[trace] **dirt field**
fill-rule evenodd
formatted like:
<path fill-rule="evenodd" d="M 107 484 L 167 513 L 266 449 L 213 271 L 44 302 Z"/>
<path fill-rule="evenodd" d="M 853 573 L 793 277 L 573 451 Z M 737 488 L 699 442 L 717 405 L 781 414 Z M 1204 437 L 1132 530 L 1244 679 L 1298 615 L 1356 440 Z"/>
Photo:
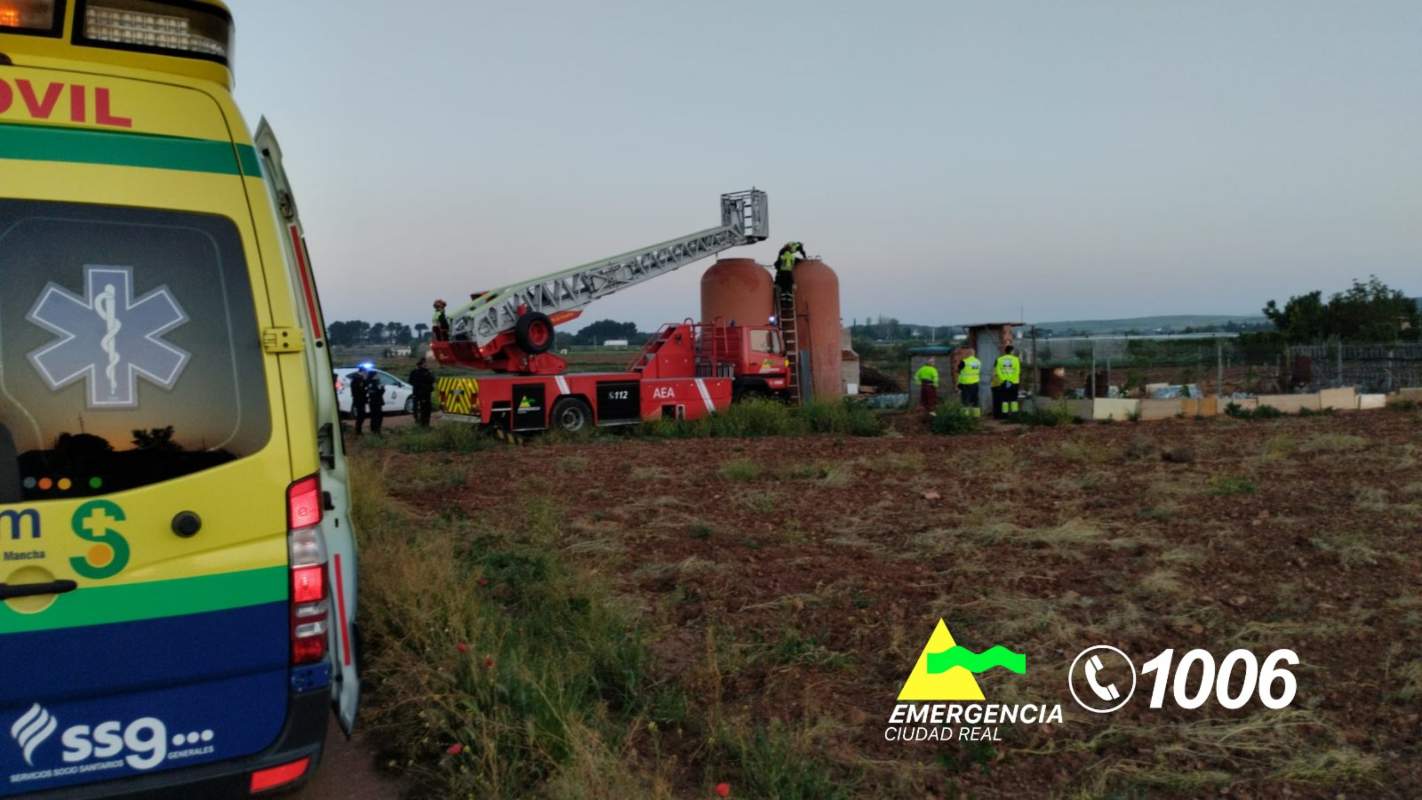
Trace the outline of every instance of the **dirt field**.
<path fill-rule="evenodd" d="M 414 536 L 434 536 L 451 514 L 476 521 L 517 519 L 529 503 L 552 504 L 558 554 L 603 583 L 647 639 L 655 681 L 676 688 L 688 706 L 622 741 L 623 763 L 656 774 L 667 796 L 702 797 L 724 775 L 734 796 L 951 797 L 1415 797 L 1422 793 L 1422 469 L 1422 421 L 1416 413 L 1388 412 L 1250 422 L 1220 419 L 1002 430 L 948 439 L 914 432 L 909 422 L 887 437 L 656 440 L 621 436 L 454 453 L 357 448 L 361 469 L 380 473 L 392 497 L 423 521 Z M 1298 696 L 1286 710 L 1267 710 L 1256 700 L 1231 712 L 1212 699 L 1196 710 L 1148 708 L 1148 682 L 1120 712 L 1098 716 L 1081 711 L 1067 691 L 1068 664 L 1080 650 L 1095 643 L 1118 646 L 1139 665 L 1166 648 L 1209 650 L 1217 662 L 1233 649 L 1297 651 Z M 884 728 L 900 687 L 940 616 L 961 644 L 979 652 L 997 643 L 1028 655 L 1026 676 L 994 669 L 977 677 L 990 702 L 1062 704 L 1065 720 L 1056 726 L 1003 725 L 999 743 L 904 743 L 884 741 Z M 724 729 L 768 733 L 777 742 L 755 764 L 719 756 L 708 741 Z M 807 766 L 787 780 L 761 781 L 756 771 L 802 759 Z"/>

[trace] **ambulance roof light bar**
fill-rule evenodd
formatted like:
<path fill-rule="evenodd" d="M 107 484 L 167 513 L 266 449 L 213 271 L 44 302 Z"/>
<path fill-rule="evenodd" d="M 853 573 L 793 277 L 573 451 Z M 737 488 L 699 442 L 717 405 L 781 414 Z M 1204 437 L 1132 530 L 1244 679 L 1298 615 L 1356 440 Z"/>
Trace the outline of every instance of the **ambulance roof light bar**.
<path fill-rule="evenodd" d="M 92 46 L 203 58 L 225 63 L 230 61 L 233 27 L 230 15 L 218 6 L 151 0 L 84 0 L 80 4 L 81 16 L 76 22 L 75 42 Z"/>

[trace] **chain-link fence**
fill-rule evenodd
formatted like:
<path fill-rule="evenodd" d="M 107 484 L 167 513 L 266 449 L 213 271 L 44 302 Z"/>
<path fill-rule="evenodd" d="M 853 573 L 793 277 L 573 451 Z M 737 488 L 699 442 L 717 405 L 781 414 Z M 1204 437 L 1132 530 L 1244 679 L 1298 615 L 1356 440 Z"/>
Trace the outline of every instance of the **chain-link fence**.
<path fill-rule="evenodd" d="M 1194 386 L 1203 394 L 1266 394 L 1315 391 L 1326 388 L 1354 386 L 1361 392 L 1390 392 L 1403 387 L 1422 387 L 1422 343 L 1360 344 L 1333 342 L 1308 345 L 1287 345 L 1243 339 L 1228 335 L 1194 335 L 1155 337 L 1105 337 L 1037 339 L 1029 331 L 1020 346 L 1036 390 L 1050 395 L 1080 393 L 1089 396 L 1144 396 L 1151 385 Z"/>

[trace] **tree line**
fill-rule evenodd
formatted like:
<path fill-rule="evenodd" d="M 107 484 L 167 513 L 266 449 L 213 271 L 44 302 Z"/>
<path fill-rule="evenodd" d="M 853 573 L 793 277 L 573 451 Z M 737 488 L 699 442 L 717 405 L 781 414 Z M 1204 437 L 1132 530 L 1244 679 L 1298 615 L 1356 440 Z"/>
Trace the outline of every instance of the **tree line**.
<path fill-rule="evenodd" d="M 428 338 L 429 325 L 423 322 L 413 325 L 397 322 L 380 322 L 372 323 L 362 320 L 346 320 L 333 322 L 327 325 L 327 339 L 334 346 L 381 345 L 409 345 Z"/>
<path fill-rule="evenodd" d="M 1186 332 L 1222 331 L 1237 332 L 1254 343 L 1282 342 L 1292 344 L 1315 343 L 1331 340 L 1378 343 L 1422 340 L 1422 322 L 1419 318 L 1418 301 L 1372 277 L 1365 281 L 1354 279 L 1350 288 L 1325 298 L 1321 289 L 1290 297 L 1282 306 L 1270 299 L 1262 311 L 1273 330 L 1259 331 L 1255 325 L 1238 323 L 1186 329 Z M 348 320 L 329 323 L 326 334 L 333 345 L 407 345 L 428 339 L 430 325 Z M 876 319 L 851 322 L 851 332 L 856 348 L 869 348 L 874 341 L 897 341 L 924 338 L 943 341 L 962 330 L 958 327 L 905 324 L 892 317 L 881 316 Z M 604 319 L 589 324 L 574 333 L 558 331 L 556 346 L 597 346 L 608 340 L 626 339 L 632 347 L 645 343 L 651 334 L 637 330 L 636 323 Z M 1044 329 L 1037 330 L 1039 336 L 1050 333 Z"/>
<path fill-rule="evenodd" d="M 1253 337 L 1292 344 L 1318 343 L 1333 339 L 1362 343 L 1388 343 L 1398 341 L 1418 341 L 1422 331 L 1417 300 L 1385 284 L 1374 275 L 1365 282 L 1354 279 L 1350 288 L 1333 294 L 1325 300 L 1321 290 L 1291 297 L 1282 307 L 1274 300 L 1268 301 L 1263 311 L 1275 330 Z"/>

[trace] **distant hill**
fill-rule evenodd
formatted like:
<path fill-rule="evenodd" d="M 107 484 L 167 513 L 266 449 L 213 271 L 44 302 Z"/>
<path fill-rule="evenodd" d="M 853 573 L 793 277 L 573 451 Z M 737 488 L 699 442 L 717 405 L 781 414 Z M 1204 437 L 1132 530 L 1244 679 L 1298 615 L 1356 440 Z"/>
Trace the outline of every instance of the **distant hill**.
<path fill-rule="evenodd" d="M 1217 328 L 1245 328 L 1268 325 L 1268 320 L 1262 316 L 1208 315 L 1168 315 L 1162 316 L 1100 320 L 1079 320 L 1051 321 L 1036 323 L 1037 328 L 1049 329 L 1056 335 L 1092 335 L 1123 334 L 1129 332 L 1149 333 L 1158 332 L 1182 332 L 1188 329 Z"/>

